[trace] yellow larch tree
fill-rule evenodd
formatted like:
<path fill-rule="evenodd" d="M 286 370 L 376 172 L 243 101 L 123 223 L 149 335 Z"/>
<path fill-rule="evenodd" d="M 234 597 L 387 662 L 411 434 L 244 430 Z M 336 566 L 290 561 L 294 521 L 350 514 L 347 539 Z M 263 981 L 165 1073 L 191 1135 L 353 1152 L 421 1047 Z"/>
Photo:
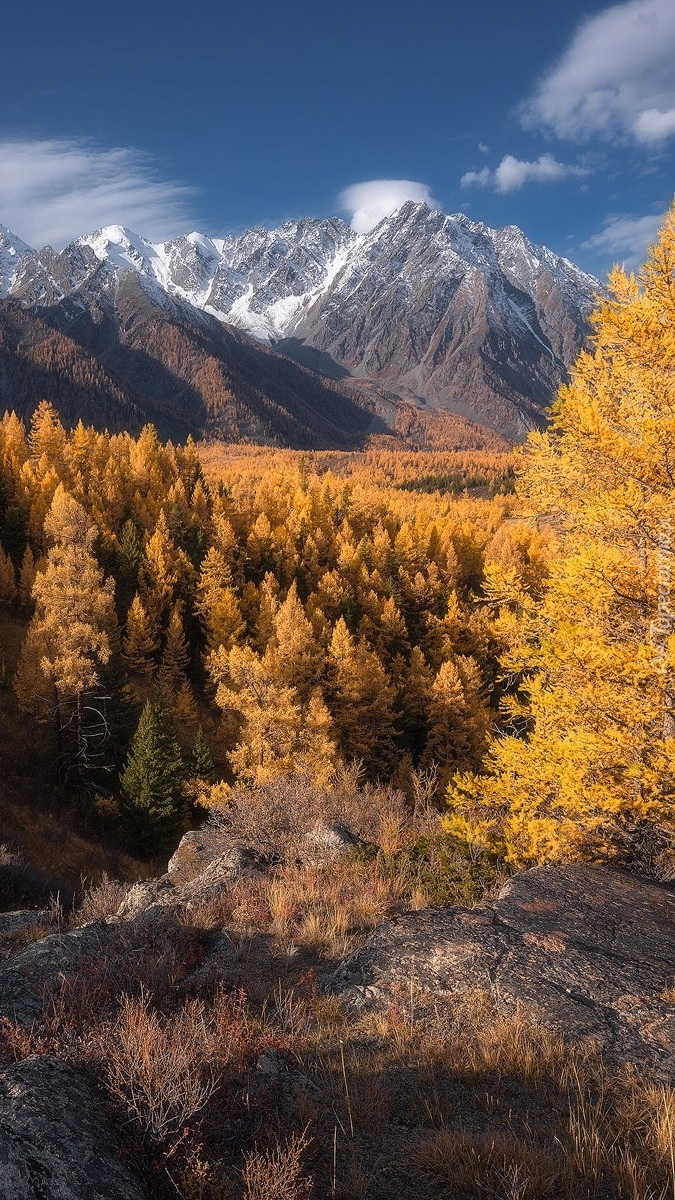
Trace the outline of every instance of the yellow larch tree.
<path fill-rule="evenodd" d="M 45 522 L 45 534 L 51 543 L 44 571 L 37 574 L 33 586 L 35 609 L 19 662 L 15 684 L 18 699 L 24 709 L 35 712 L 46 705 L 54 717 L 62 765 L 66 754 L 62 734 L 67 724 L 74 734 L 73 758 L 81 776 L 87 768 L 86 718 L 83 709 L 83 698 L 97 687 L 103 666 L 108 662 L 118 642 L 113 580 L 105 578 L 92 552 L 97 532 L 82 506 L 59 484 Z"/>
<path fill-rule="evenodd" d="M 158 640 L 148 619 L 147 614 L 138 594 L 132 600 L 127 616 L 123 640 L 123 655 L 132 672 L 148 675 L 152 674 L 154 667 L 154 660 L 158 651 Z"/>
<path fill-rule="evenodd" d="M 475 841 L 495 847 L 517 864 L 573 856 L 649 860 L 675 831 L 675 644 L 671 587 L 675 531 L 675 206 L 637 279 L 616 268 L 609 278 L 610 296 L 595 312 L 593 348 L 582 352 L 555 405 L 551 429 L 529 438 L 519 492 L 533 520 L 556 531 L 547 574 L 513 543 L 486 568 L 485 592 L 498 614 L 497 625 L 510 647 L 502 662 L 504 675 L 520 685 L 507 707 L 505 735 L 495 739 L 486 762 L 487 774 L 459 777 L 450 791 L 451 827 Z"/>
<path fill-rule="evenodd" d="M 211 659 L 211 676 L 217 685 L 216 702 L 224 712 L 236 714 L 240 725 L 240 740 L 228 757 L 238 779 L 257 784 L 265 782 L 277 774 L 306 773 L 318 780 L 326 780 L 334 767 L 335 747 L 331 737 L 331 717 L 317 692 L 304 705 L 293 688 L 275 680 L 267 664 L 251 647 L 234 646 L 228 654 L 222 649 Z"/>
<path fill-rule="evenodd" d="M 317 683 L 323 666 L 323 653 L 315 638 L 313 628 L 306 616 L 294 581 L 285 600 L 279 607 L 273 619 L 273 633 L 266 650 L 265 661 L 273 677 L 281 683 L 293 687 L 301 700 L 307 702 Z"/>

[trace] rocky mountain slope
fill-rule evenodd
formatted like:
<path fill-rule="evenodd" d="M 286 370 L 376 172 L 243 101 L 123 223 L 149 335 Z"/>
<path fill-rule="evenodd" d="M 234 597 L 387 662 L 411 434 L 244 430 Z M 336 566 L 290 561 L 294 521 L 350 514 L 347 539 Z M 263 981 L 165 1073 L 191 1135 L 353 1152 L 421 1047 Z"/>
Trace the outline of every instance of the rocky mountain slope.
<path fill-rule="evenodd" d="M 410 201 L 364 236 L 355 233 L 341 219 L 289 221 L 274 230 L 255 228 L 221 240 L 194 233 L 157 245 L 118 225 L 81 237 L 58 254 L 49 248 L 34 252 L 0 225 L 0 292 L 86 348 L 130 386 L 174 419 L 228 434 L 228 426 L 256 439 L 275 435 L 292 441 L 298 434 L 276 418 L 279 406 L 303 426 L 307 413 L 295 411 L 295 403 L 312 408 L 308 443 L 340 444 L 346 433 L 358 437 L 374 420 L 390 424 L 400 402 L 458 414 L 517 439 L 543 420 L 544 411 L 583 343 L 598 282 L 544 247 L 535 246 L 514 226 L 495 231 L 460 214 L 451 217 Z M 217 400 L 184 370 L 178 374 L 198 395 L 172 386 L 162 373 L 177 374 L 170 350 L 156 349 L 145 364 L 130 361 L 128 350 L 147 356 L 147 346 L 138 339 L 139 323 L 147 335 L 149 321 L 207 346 L 206 355 L 227 369 L 245 357 L 245 378 L 257 384 L 255 403 L 233 374 L 228 381 L 248 412 L 230 412 L 218 429 Z M 288 360 L 295 360 L 304 369 L 294 372 Z"/>

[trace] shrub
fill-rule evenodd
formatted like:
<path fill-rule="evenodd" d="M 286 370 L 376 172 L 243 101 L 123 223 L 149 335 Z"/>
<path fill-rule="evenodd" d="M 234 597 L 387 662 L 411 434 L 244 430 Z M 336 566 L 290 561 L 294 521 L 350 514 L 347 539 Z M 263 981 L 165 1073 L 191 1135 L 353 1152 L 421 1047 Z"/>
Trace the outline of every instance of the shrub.
<path fill-rule="evenodd" d="M 139 998 L 125 996 L 116 1019 L 105 1028 L 105 1075 L 110 1092 L 122 1102 L 144 1133 L 159 1141 L 178 1134 L 205 1106 L 216 1088 L 216 1077 L 209 1059 L 212 1028 L 205 1004 L 197 1000 L 188 1001 L 179 1013 L 170 1018 L 163 1017 L 152 1007 L 145 991 Z"/>
<path fill-rule="evenodd" d="M 294 1133 L 284 1145 L 278 1143 L 272 1148 L 261 1152 L 256 1150 L 247 1154 L 242 1172 L 244 1184 L 244 1200 L 307 1200 L 312 1191 L 312 1182 L 302 1171 L 302 1157 L 309 1144 L 306 1132 L 299 1134 Z"/>

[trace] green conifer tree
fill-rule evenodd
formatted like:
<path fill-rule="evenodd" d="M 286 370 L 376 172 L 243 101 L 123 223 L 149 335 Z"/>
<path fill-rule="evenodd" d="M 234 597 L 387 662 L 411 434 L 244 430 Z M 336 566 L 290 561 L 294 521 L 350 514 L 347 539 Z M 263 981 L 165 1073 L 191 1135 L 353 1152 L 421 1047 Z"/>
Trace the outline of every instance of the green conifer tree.
<path fill-rule="evenodd" d="M 217 775 L 213 759 L 200 724 L 198 729 L 193 748 L 190 755 L 188 766 L 188 774 L 190 778 L 203 780 L 212 783 L 216 782 Z"/>
<path fill-rule="evenodd" d="M 183 765 L 179 747 L 174 734 L 169 713 L 161 694 L 154 700 L 148 700 L 144 706 L 121 779 L 122 792 L 121 810 L 124 823 L 136 846 L 142 853 L 152 853 L 165 848 L 175 832 L 178 821 L 178 808 Z"/>

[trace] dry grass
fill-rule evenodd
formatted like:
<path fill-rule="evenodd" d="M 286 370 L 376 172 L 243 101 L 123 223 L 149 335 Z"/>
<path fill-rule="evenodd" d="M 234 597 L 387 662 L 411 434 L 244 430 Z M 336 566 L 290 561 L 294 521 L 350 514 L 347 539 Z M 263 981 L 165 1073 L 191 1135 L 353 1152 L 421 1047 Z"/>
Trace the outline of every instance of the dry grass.
<path fill-rule="evenodd" d="M 305 1200 L 311 1194 L 312 1181 L 303 1174 L 302 1157 L 309 1144 L 305 1131 L 298 1133 L 293 1133 L 286 1142 L 262 1151 L 255 1150 L 246 1154 L 243 1168 L 244 1200 Z"/>
<path fill-rule="evenodd" d="M 72 911 L 69 917 L 69 924 L 75 927 L 80 927 L 115 915 L 128 891 L 128 885 L 111 879 L 104 872 L 99 882 L 84 889 L 82 897 L 76 909 Z"/>

